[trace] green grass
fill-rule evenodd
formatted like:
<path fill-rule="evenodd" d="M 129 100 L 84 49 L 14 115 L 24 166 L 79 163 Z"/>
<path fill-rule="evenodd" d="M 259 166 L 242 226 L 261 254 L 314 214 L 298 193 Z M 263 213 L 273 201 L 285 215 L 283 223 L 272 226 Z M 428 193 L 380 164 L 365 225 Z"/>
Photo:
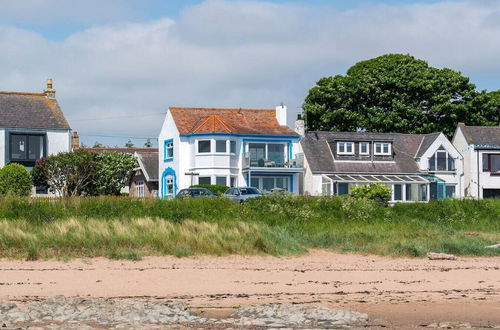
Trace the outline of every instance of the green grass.
<path fill-rule="evenodd" d="M 429 251 L 449 253 L 466 256 L 500 256 L 500 249 L 484 249 L 486 245 L 500 243 L 500 200 L 447 200 L 421 204 L 400 204 L 386 208 L 367 201 L 359 201 L 348 198 L 298 197 L 270 197 L 252 200 L 240 205 L 223 198 L 211 199 L 153 200 L 110 197 L 62 199 L 0 198 L 0 257 L 32 260 L 50 258 L 66 259 L 76 257 L 91 257 L 102 256 L 114 259 L 138 260 L 147 255 L 174 255 L 179 257 L 204 254 L 213 255 L 239 254 L 244 255 L 272 255 L 279 256 L 301 254 L 312 248 L 323 248 L 335 251 L 385 255 L 422 257 Z"/>

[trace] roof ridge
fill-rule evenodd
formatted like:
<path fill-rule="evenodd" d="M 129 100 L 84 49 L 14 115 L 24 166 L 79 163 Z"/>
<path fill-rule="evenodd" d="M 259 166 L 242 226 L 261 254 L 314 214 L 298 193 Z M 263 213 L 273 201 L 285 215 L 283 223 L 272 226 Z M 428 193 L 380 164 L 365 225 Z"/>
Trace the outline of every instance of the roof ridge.
<path fill-rule="evenodd" d="M 275 109 L 267 108 L 227 108 L 207 107 L 178 107 L 172 106 L 168 108 L 171 110 L 198 110 L 219 111 L 276 111 Z"/>
<path fill-rule="evenodd" d="M 197 132 L 206 124 L 210 121 L 212 121 L 212 122 L 208 124 L 211 124 L 211 131 L 214 132 L 215 130 L 216 122 L 220 123 L 228 133 L 232 131 L 230 127 L 216 114 L 211 114 L 201 121 L 201 123 L 196 126 L 195 127 L 195 128 L 191 131 L 195 133 Z"/>
<path fill-rule="evenodd" d="M 34 96 L 46 96 L 45 93 L 26 92 L 22 92 L 6 91 L 0 91 L 0 94 L 7 95 L 17 95 Z"/>

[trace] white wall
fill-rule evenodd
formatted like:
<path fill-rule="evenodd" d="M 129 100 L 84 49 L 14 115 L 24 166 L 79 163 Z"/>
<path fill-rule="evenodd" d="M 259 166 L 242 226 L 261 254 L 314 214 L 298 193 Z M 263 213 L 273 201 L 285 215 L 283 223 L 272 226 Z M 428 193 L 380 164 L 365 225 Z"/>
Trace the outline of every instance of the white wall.
<path fill-rule="evenodd" d="M 464 198 L 464 169 L 463 156 L 459 151 L 448 139 L 442 132 L 418 160 L 419 167 L 421 171 L 429 171 L 429 158 L 435 154 L 439 147 L 443 146 L 448 154 L 455 159 L 455 171 L 451 172 L 447 171 L 433 171 L 432 174 L 442 180 L 446 182 L 447 185 L 455 185 L 455 198 Z"/>
<path fill-rule="evenodd" d="M 179 173 L 181 172 L 180 166 L 179 164 L 183 161 L 182 159 L 186 157 L 185 154 L 185 150 L 186 146 L 181 143 L 180 139 L 179 134 L 172 116 L 169 110 L 168 110 L 163 123 L 159 136 L 158 141 L 159 155 L 158 159 L 159 163 L 159 197 L 163 196 L 163 192 L 162 175 L 165 170 L 170 167 L 175 171 L 176 175 L 177 182 L 176 182 L 178 189 L 182 189 L 179 183 L 180 177 Z M 165 161 L 164 141 L 169 139 L 173 139 L 174 147 L 174 156 L 172 161 Z"/>
<path fill-rule="evenodd" d="M 70 131 L 58 131 L 52 130 L 54 131 L 47 131 L 47 154 L 48 156 L 57 154 L 63 152 L 69 152 L 71 148 L 71 135 Z"/>

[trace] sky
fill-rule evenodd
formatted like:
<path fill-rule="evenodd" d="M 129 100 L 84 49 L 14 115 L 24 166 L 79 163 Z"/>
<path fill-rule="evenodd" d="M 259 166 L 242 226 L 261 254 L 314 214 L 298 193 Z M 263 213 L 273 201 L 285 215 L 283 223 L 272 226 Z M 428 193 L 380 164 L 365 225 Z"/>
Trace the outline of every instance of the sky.
<path fill-rule="evenodd" d="M 168 106 L 255 108 L 273 108 L 281 103 L 287 104 L 290 118 L 295 119 L 310 88 L 322 77 L 343 74 L 356 62 L 389 53 L 410 54 L 436 67 L 447 67 L 462 72 L 480 89 L 500 90 L 500 0 L 441 1 L 423 0 L 269 0 L 265 1 L 237 0 L 0 0 L 0 90 L 38 92 L 44 90 L 46 78 L 53 78 L 57 99 L 73 130 L 78 131 L 84 144 L 93 145 L 96 141 L 110 146 L 123 145 L 129 138 L 139 147 L 149 138 L 155 143 Z"/>

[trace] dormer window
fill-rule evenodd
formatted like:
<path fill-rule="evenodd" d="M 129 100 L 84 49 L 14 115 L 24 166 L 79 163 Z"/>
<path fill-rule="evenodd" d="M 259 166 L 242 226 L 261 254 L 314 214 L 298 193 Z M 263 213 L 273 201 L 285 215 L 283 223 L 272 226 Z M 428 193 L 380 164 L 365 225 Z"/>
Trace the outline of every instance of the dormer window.
<path fill-rule="evenodd" d="M 359 154 L 362 155 L 369 155 L 369 143 L 367 142 L 360 142 L 359 145 Z"/>
<path fill-rule="evenodd" d="M 352 142 L 337 142 L 337 153 L 340 155 L 353 155 L 354 153 L 354 143 Z"/>
<path fill-rule="evenodd" d="M 383 142 L 376 142 L 374 145 L 374 154 L 377 155 L 391 155 L 392 152 L 391 143 Z"/>
<path fill-rule="evenodd" d="M 448 154 L 445 149 L 441 146 L 437 151 L 429 160 L 429 171 L 454 171 L 455 169 L 455 162 L 452 156 Z"/>

